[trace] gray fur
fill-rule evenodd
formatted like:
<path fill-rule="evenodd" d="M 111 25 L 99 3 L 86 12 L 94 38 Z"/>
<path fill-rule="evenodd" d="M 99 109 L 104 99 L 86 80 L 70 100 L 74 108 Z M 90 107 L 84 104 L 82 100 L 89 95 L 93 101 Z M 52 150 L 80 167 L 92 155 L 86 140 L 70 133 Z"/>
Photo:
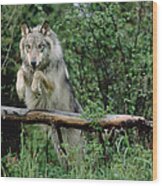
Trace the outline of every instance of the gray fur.
<path fill-rule="evenodd" d="M 42 26 L 38 26 L 34 28 L 29 28 L 25 23 L 22 27 L 22 38 L 20 42 L 20 49 L 22 61 L 22 65 L 19 70 L 17 74 L 17 78 L 16 87 L 19 98 L 24 100 L 26 105 L 30 109 L 49 109 L 53 110 L 56 109 L 64 111 L 77 112 L 81 112 L 81 108 L 78 102 L 75 100 L 72 89 L 69 82 L 69 77 L 65 62 L 64 63 L 62 51 L 60 44 L 56 35 L 50 28 L 46 21 Z M 82 144 L 82 135 L 80 130 L 72 129 L 65 129 L 64 127 L 61 131 L 63 142 L 68 144 L 71 148 Z M 60 162 L 62 162 L 62 153 L 59 146 L 61 146 L 57 131 L 53 124 L 53 136 L 55 149 L 57 152 Z M 37 64 L 33 67 L 31 63 L 33 60 Z"/>

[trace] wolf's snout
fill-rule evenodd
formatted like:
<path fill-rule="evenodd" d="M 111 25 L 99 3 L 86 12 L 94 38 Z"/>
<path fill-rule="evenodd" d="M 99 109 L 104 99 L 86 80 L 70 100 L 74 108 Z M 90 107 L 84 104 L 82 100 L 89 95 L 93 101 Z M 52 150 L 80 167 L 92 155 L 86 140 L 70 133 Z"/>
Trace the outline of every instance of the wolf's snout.
<path fill-rule="evenodd" d="M 34 70 L 36 67 L 36 61 L 31 61 L 31 64 Z"/>

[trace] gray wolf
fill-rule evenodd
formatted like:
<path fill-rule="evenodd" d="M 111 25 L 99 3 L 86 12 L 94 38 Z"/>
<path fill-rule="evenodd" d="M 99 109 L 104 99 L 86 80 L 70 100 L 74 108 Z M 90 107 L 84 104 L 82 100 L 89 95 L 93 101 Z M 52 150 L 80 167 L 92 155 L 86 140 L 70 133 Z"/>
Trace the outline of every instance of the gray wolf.
<path fill-rule="evenodd" d="M 79 104 L 75 98 L 73 93 L 72 88 L 69 82 L 69 77 L 66 65 L 63 58 L 62 48 L 56 34 L 52 30 L 46 20 L 43 25 L 39 25 L 31 29 L 26 23 L 23 23 L 21 27 L 22 37 L 20 43 L 20 49 L 22 64 L 20 68 L 17 73 L 17 77 L 16 88 L 19 99 L 24 100 L 27 108 L 32 109 L 48 109 L 52 110 L 56 109 L 64 111 L 77 112 L 81 112 L 82 110 Z M 79 130 L 70 128 L 70 129 L 61 128 L 57 129 L 53 124 L 52 127 L 52 134 L 54 142 L 54 146 L 59 159 L 62 163 L 62 157 L 66 150 L 60 147 L 62 142 L 67 143 L 70 147 L 75 147 L 82 143 L 82 132 Z M 62 135 L 60 143 L 60 133 Z"/>

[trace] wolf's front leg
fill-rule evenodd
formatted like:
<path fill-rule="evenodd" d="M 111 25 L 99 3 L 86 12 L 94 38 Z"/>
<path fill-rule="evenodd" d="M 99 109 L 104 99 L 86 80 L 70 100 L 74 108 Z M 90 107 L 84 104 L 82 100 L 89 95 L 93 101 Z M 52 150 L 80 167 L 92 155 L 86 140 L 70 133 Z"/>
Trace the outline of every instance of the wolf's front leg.
<path fill-rule="evenodd" d="M 42 71 L 36 71 L 34 74 L 32 83 L 31 88 L 33 93 L 41 95 L 42 93 L 43 88 L 46 92 L 52 91 L 54 88 L 54 86 L 50 80 L 48 80 L 48 79 Z"/>
<path fill-rule="evenodd" d="M 17 73 L 16 89 L 19 99 L 22 100 L 24 98 L 25 94 L 25 86 L 26 88 L 24 77 L 24 72 L 21 67 Z"/>

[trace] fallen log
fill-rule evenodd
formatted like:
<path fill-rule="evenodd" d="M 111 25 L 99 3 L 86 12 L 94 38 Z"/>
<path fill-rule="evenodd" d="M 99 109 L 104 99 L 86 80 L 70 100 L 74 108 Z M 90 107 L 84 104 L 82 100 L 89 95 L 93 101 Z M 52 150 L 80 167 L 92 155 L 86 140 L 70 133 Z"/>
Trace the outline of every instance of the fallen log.
<path fill-rule="evenodd" d="M 20 145 L 20 141 L 21 125 L 28 125 L 26 124 L 35 125 L 49 125 L 54 124 L 58 127 L 64 127 L 68 128 L 71 127 L 88 131 L 95 131 L 100 125 L 101 129 L 108 129 L 108 130 L 120 128 L 125 129 L 136 127 L 139 132 L 139 136 L 144 137 L 152 136 L 153 127 L 152 122 L 148 121 L 143 117 L 139 116 L 123 115 L 106 115 L 102 118 L 97 119 L 97 124 L 93 119 L 87 119 L 83 118 L 81 114 L 75 113 L 66 112 L 55 110 L 54 111 L 48 110 L 29 110 L 25 108 L 17 108 L 13 107 L 1 106 L 1 129 L 2 139 L 1 150 L 2 157 L 9 152 L 14 152 L 19 153 Z"/>
<path fill-rule="evenodd" d="M 76 113 L 64 112 L 56 110 L 53 111 L 49 110 L 30 110 L 23 108 L 19 108 L 3 106 L 1 108 L 1 117 L 2 125 L 4 121 L 22 124 L 42 124 L 49 125 L 54 124 L 58 126 L 59 127 L 67 127 L 65 128 L 71 127 L 80 129 L 84 129 L 93 128 L 93 120 L 91 119 L 86 119 L 82 118 L 81 114 Z M 139 116 L 125 115 L 108 115 L 110 114 L 106 115 L 102 118 L 97 121 L 100 127 L 109 129 L 113 127 L 119 128 L 118 127 L 128 128 L 137 127 L 145 129 L 152 129 L 152 122 L 148 121 L 143 117 Z"/>

